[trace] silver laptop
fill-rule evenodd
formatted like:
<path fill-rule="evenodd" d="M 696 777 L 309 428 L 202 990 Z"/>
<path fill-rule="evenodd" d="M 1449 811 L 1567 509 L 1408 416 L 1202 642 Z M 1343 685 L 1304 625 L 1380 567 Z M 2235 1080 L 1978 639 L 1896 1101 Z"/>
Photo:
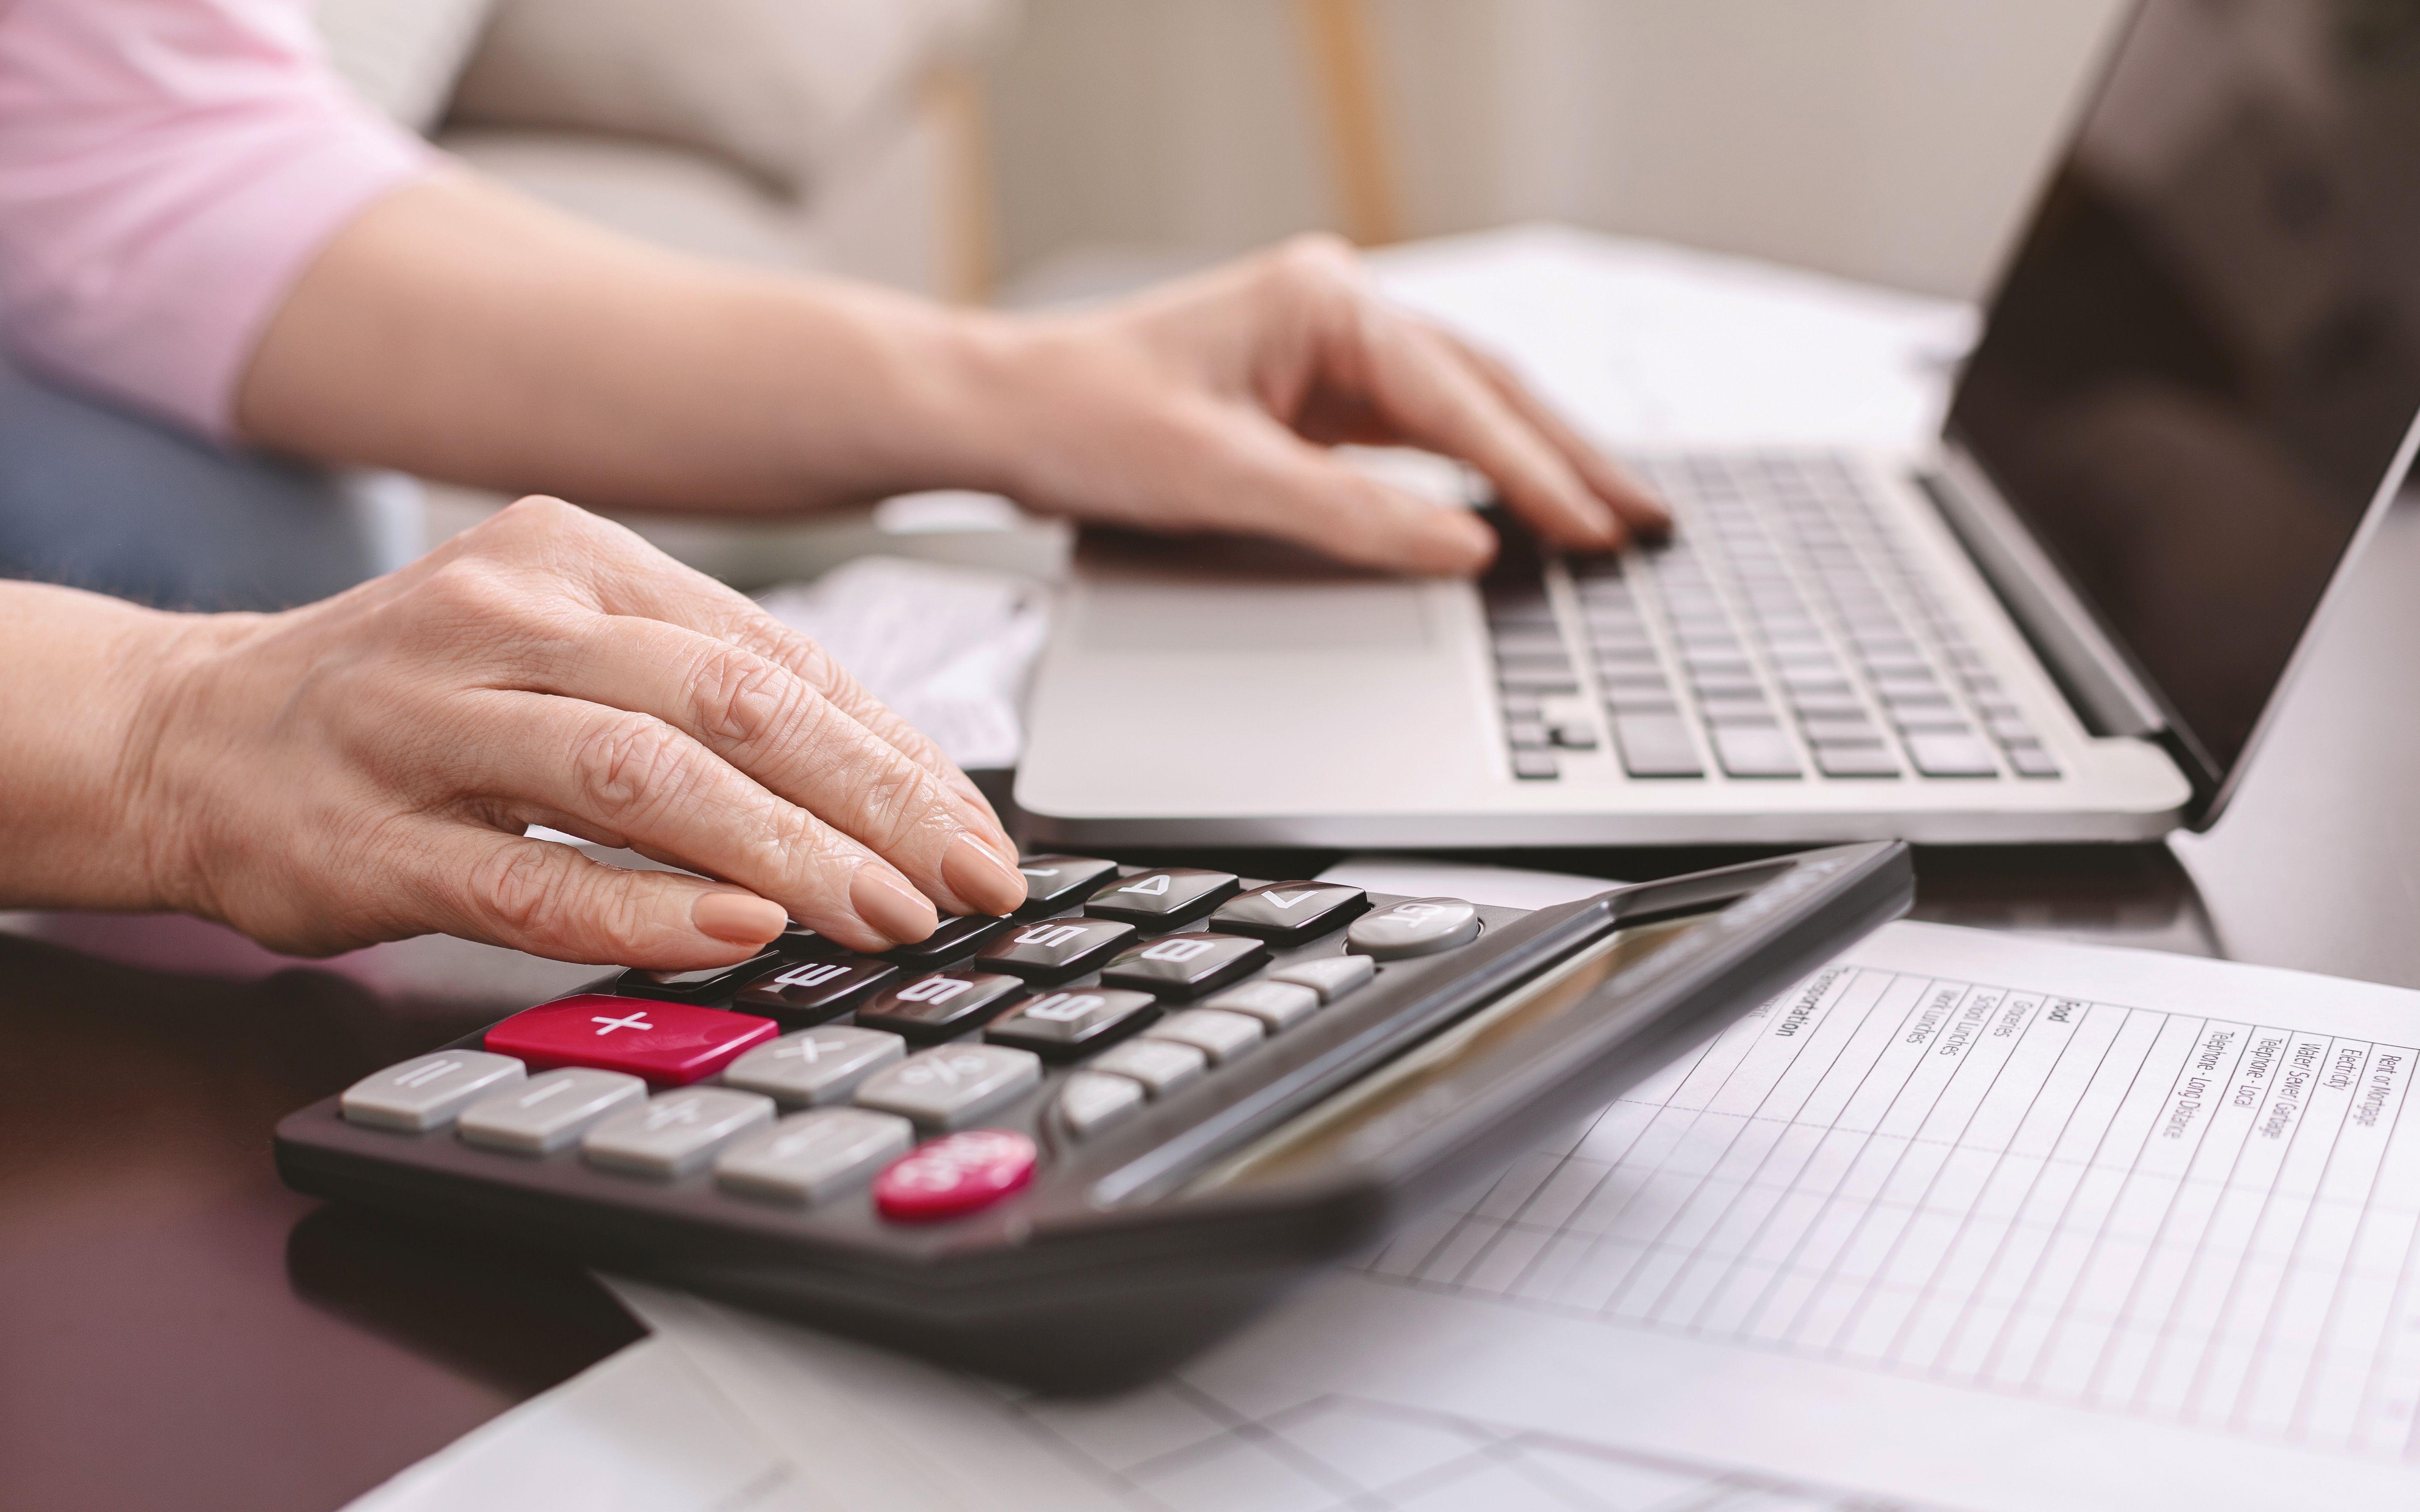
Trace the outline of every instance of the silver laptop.
<path fill-rule="evenodd" d="M 1676 509 L 1671 543 L 1591 560 L 1538 550 L 1515 532 L 1481 583 L 1350 577 L 1266 548 L 1091 539 L 1039 667 L 1016 795 L 1042 839 L 1065 846 L 1263 844 L 1366 847 L 1821 841 L 1887 836 L 1934 842 L 2123 841 L 2211 824 L 2225 806 L 2331 591 L 2410 465 L 2420 376 L 2420 30 L 2394 7 L 2369 12 L 2322 0 L 2149 0 L 2135 14 L 2003 281 L 1936 445 L 1918 454 L 1738 453 L 1631 457 Z"/>

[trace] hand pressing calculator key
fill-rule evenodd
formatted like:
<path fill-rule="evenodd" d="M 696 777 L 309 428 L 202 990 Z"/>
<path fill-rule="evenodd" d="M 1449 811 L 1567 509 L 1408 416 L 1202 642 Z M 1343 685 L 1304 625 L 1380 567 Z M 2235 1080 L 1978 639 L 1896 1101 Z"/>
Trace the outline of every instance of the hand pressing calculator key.
<path fill-rule="evenodd" d="M 1604 1103 L 1906 908 L 1913 881 L 1904 845 L 1840 846 L 1645 884 L 1538 912 L 1373 894 L 1326 881 L 1256 882 L 1205 867 L 1129 868 L 1089 856 L 1029 857 L 1030 901 L 1015 918 L 944 920 L 934 940 L 867 958 L 798 930 L 743 966 L 699 973 L 625 972 L 593 990 L 524 1010 L 452 1046 L 386 1068 L 280 1124 L 279 1170 L 296 1189 L 501 1234 L 1048 1389 L 1096 1392 L 1145 1379 L 1209 1342 L 1315 1267 L 1366 1248 L 1462 1185 L 1489 1180 L 1542 1136 Z"/>

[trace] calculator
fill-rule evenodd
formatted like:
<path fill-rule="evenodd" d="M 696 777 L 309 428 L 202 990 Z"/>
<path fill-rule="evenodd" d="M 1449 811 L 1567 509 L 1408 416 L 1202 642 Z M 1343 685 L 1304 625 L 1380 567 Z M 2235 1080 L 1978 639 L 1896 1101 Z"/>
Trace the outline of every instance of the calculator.
<path fill-rule="evenodd" d="M 380 1072 L 282 1120 L 275 1140 L 280 1174 L 299 1191 L 505 1237 L 1052 1391 L 1099 1392 L 1147 1379 L 1204 1346 L 1321 1267 L 1361 1252 L 1761 1005 L 1910 903 L 1913 872 L 1903 844 L 1838 846 L 1632 886 L 1536 912 L 1370 892 L 1333 881 L 1247 879 L 1207 865 L 1136 867 L 1070 855 L 1025 858 L 1030 901 L 1012 918 L 948 918 L 929 939 L 870 957 L 798 928 L 742 965 L 698 972 L 626 971 Z"/>

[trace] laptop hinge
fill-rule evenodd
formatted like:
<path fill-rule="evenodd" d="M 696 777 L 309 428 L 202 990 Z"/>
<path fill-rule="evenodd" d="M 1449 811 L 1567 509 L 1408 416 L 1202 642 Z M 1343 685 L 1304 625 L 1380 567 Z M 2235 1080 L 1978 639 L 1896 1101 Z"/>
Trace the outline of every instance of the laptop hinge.
<path fill-rule="evenodd" d="M 1918 471 L 1915 478 L 1959 537 L 2089 730 L 2102 735 L 2149 737 L 2164 733 L 2167 723 L 2160 702 L 1978 466 L 1954 445 L 1946 443 L 1931 464 Z"/>

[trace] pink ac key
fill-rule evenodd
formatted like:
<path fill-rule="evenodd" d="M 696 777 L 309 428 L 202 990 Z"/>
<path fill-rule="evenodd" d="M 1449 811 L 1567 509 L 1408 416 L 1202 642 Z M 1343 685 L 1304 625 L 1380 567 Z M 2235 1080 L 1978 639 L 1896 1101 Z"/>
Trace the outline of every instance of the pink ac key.
<path fill-rule="evenodd" d="M 893 1161 L 876 1179 L 872 1189 L 879 1213 L 896 1222 L 938 1221 L 977 1211 L 1028 1185 L 1035 1170 L 1038 1151 L 1033 1141 L 1021 1134 L 1001 1130 L 972 1130 L 939 1138 Z"/>
<path fill-rule="evenodd" d="M 533 1070 L 572 1066 L 628 1072 L 664 1088 L 687 1085 L 718 1072 L 744 1051 L 779 1034 L 777 1024 L 768 1018 L 677 1003 L 585 993 L 527 1010 L 491 1027 L 484 1037 L 484 1048 L 522 1059 Z"/>

